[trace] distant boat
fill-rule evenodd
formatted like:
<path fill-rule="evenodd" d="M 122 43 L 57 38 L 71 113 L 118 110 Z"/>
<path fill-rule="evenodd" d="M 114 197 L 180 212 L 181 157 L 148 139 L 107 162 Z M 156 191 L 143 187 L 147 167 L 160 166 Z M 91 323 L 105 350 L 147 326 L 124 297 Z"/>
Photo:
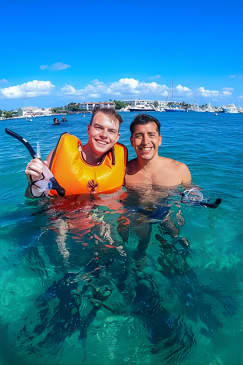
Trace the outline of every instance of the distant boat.
<path fill-rule="evenodd" d="M 225 107 L 223 107 L 224 112 L 227 113 L 232 113 L 236 114 L 234 113 L 239 113 L 238 109 L 234 104 L 230 104 L 232 105 L 229 105 Z"/>
<path fill-rule="evenodd" d="M 150 111 L 151 112 L 156 111 L 156 109 L 152 107 L 143 105 L 136 105 L 138 106 L 130 107 L 129 106 L 129 111 L 132 112 L 146 111 Z"/>
<path fill-rule="evenodd" d="M 175 107 L 171 107 L 173 108 L 165 108 L 165 112 L 186 112 L 187 110 L 183 108 Z"/>
<path fill-rule="evenodd" d="M 215 108 L 209 103 L 205 109 L 204 107 L 204 111 L 207 112 L 214 113 L 215 112 Z"/>

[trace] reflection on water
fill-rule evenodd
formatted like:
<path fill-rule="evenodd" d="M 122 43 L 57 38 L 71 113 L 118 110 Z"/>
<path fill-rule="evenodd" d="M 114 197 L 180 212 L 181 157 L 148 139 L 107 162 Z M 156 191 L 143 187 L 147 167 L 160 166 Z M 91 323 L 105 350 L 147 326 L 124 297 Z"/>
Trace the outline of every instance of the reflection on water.
<path fill-rule="evenodd" d="M 8 324 L 8 335 L 4 354 L 6 363 L 17 364 L 99 364 L 142 364 L 168 363 L 173 364 L 195 364 L 197 350 L 199 342 L 210 343 L 222 331 L 226 318 L 231 318 L 237 311 L 237 302 L 228 290 L 222 287 L 222 279 L 217 278 L 212 285 L 201 281 L 200 271 L 193 263 L 193 244 L 184 234 L 183 226 L 184 220 L 180 197 L 172 191 L 166 198 L 152 199 L 147 205 L 133 192 L 120 191 L 111 195 L 105 195 L 90 199 L 79 197 L 59 198 L 25 207 L 26 222 L 6 229 L 5 234 L 12 238 L 12 249 L 17 250 L 15 261 L 11 258 L 12 264 L 15 268 L 9 276 L 16 275 L 16 287 L 19 291 L 15 302 L 16 316 L 3 319 L 3 323 Z M 7 284 L 6 308 L 11 303 L 11 291 Z M 11 355 L 10 347 L 14 348 L 15 356 Z M 7 334 L 7 329 L 3 327 L 3 332 Z M 18 239 L 13 239 L 17 233 Z M 7 261 L 10 256 L 6 253 Z"/>

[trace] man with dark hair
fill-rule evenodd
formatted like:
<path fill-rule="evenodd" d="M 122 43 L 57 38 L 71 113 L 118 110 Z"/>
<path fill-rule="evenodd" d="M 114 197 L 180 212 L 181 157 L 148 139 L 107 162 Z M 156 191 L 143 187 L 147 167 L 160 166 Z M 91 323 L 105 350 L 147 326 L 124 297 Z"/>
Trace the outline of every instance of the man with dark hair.
<path fill-rule="evenodd" d="M 136 252 L 137 257 L 143 257 L 150 241 L 151 227 L 150 221 L 156 220 L 161 222 L 161 229 L 165 230 L 170 236 L 177 239 L 179 234 L 179 230 L 172 221 L 170 215 L 170 207 L 162 200 L 168 198 L 169 189 L 182 185 L 185 187 L 191 185 L 191 175 L 189 169 L 185 164 L 170 158 L 159 156 L 158 149 L 162 142 L 162 137 L 160 133 L 160 122 L 152 116 L 145 114 L 140 114 L 135 117 L 130 126 L 131 135 L 130 140 L 133 147 L 136 153 L 137 157 L 128 162 L 126 171 L 125 182 L 127 189 L 131 192 L 130 199 L 126 204 L 132 204 L 140 207 L 137 213 L 132 215 L 133 226 L 139 238 L 139 243 Z M 119 226 L 120 233 L 126 241 L 128 235 L 126 227 Z M 179 225 L 183 224 L 183 218 L 179 209 L 177 213 L 177 219 Z M 180 241 L 184 246 L 188 246 L 187 242 L 184 238 Z"/>
<path fill-rule="evenodd" d="M 160 122 L 155 118 L 149 115 L 141 114 L 135 117 L 130 127 L 131 135 L 130 140 L 137 156 L 136 158 L 128 162 L 125 180 L 127 188 L 146 188 L 153 191 L 153 187 L 167 188 L 182 185 L 187 186 L 191 184 L 191 175 L 189 169 L 185 164 L 167 157 L 159 156 L 158 153 L 158 149 L 162 142 L 162 137 L 160 133 Z"/>
<path fill-rule="evenodd" d="M 49 168 L 59 183 L 65 190 L 67 195 L 107 192 L 115 190 L 123 185 L 127 158 L 127 149 L 122 145 L 117 143 L 120 137 L 119 130 L 122 119 L 120 115 L 113 109 L 109 108 L 100 108 L 94 110 L 90 123 L 87 128 L 88 140 L 86 144 L 82 145 L 81 141 L 76 137 L 66 133 L 61 136 L 55 149 L 50 152 L 45 163 Z M 28 162 L 25 172 L 28 178 L 29 184 L 26 195 L 33 197 L 39 197 L 38 187 L 34 183 L 43 179 L 43 163 L 40 159 L 36 158 Z"/>
<path fill-rule="evenodd" d="M 136 125 L 141 124 L 139 125 L 144 125 L 150 123 L 148 122 L 153 122 L 156 124 L 157 130 L 160 136 L 160 127 L 161 127 L 160 123 L 158 119 L 150 115 L 144 114 L 140 114 L 135 117 L 130 126 L 131 137 L 133 135 Z"/>

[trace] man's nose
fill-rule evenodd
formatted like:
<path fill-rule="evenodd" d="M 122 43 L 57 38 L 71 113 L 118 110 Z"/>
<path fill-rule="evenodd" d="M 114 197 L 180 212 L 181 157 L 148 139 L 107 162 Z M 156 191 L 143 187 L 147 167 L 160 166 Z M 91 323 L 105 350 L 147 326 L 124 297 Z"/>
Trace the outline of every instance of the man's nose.
<path fill-rule="evenodd" d="M 104 129 L 103 128 L 100 134 L 101 137 L 103 138 L 107 138 L 108 136 L 108 131 Z"/>
<path fill-rule="evenodd" d="M 146 146 L 147 143 L 149 143 L 149 138 L 146 134 L 144 135 L 143 136 L 143 142 Z"/>

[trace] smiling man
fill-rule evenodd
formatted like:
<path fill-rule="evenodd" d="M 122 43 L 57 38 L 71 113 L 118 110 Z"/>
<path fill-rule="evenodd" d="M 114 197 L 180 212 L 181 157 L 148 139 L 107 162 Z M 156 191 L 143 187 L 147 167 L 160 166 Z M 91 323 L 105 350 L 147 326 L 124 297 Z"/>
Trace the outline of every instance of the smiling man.
<path fill-rule="evenodd" d="M 90 123 L 87 128 L 88 140 L 86 144 L 82 145 L 81 141 L 75 136 L 68 133 L 62 134 L 54 150 L 50 152 L 45 163 L 49 168 L 58 182 L 65 190 L 65 195 L 76 195 L 83 194 L 111 192 L 120 188 L 124 182 L 125 168 L 127 160 L 127 152 L 126 147 L 121 144 L 117 143 L 120 135 L 119 130 L 122 119 L 120 115 L 116 113 L 114 109 L 104 108 L 94 110 Z M 36 158 L 28 162 L 25 172 L 28 178 L 29 184 L 26 195 L 32 197 L 38 197 L 43 196 L 39 192 L 35 182 L 43 179 L 43 168 L 44 164 L 40 159 Z M 56 195 L 55 191 L 51 191 L 50 195 Z"/>
<path fill-rule="evenodd" d="M 136 158 L 128 162 L 125 180 L 128 188 L 150 191 L 157 187 L 162 188 L 168 188 L 182 185 L 187 186 L 191 184 L 191 175 L 187 166 L 183 163 L 177 161 L 170 158 L 164 157 L 158 155 L 158 149 L 162 142 L 162 137 L 160 133 L 160 122 L 155 118 L 149 115 L 141 114 L 136 116 L 130 126 L 131 136 L 130 140 L 137 156 Z"/>
<path fill-rule="evenodd" d="M 190 243 L 184 238 L 179 238 L 179 229 L 173 222 L 170 216 L 170 208 L 166 202 L 170 190 L 180 185 L 187 186 L 191 185 L 191 175 L 189 169 L 185 164 L 170 158 L 159 156 L 158 149 L 162 142 L 162 137 L 160 133 L 160 122 L 155 118 L 146 114 L 140 114 L 135 117 L 130 126 L 131 135 L 130 140 L 137 156 L 136 158 L 128 162 L 126 172 L 125 181 L 127 189 L 131 192 L 130 199 L 127 203 L 133 206 L 138 206 L 137 214 L 133 213 L 131 217 L 131 222 L 139 238 L 139 242 L 134 257 L 136 257 L 138 265 L 143 261 L 150 240 L 151 230 L 151 221 L 160 221 L 160 228 L 162 231 L 162 241 L 166 243 L 164 238 L 165 232 L 169 235 L 170 239 L 177 241 L 184 247 L 188 247 Z M 124 239 L 128 239 L 129 232 L 123 227 L 119 227 L 120 233 Z M 182 225 L 184 220 L 179 209 L 176 215 L 178 224 Z"/>

